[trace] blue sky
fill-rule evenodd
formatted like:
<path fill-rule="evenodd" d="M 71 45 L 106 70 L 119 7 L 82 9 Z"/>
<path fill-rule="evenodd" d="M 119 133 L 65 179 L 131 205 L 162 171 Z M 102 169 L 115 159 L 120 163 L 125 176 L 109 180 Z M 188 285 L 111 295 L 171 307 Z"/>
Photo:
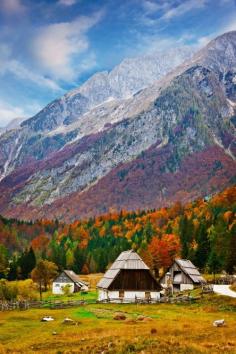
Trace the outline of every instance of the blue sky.
<path fill-rule="evenodd" d="M 224 32 L 236 29 L 236 0 L 46 0 L 0 0 L 0 126 L 4 126 L 15 117 L 23 116 L 28 117 L 36 113 L 48 103 L 74 87 L 78 86 L 96 71 L 110 70 L 124 58 L 140 55 L 171 46 L 189 45 L 196 46 L 203 46 L 212 38 Z"/>

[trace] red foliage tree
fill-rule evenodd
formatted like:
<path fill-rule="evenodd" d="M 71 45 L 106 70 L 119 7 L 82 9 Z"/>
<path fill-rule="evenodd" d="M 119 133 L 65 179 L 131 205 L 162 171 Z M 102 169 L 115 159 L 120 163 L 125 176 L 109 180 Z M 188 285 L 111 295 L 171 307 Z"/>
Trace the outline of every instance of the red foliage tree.
<path fill-rule="evenodd" d="M 180 242 L 179 237 L 173 234 L 164 234 L 161 238 L 153 237 L 148 247 L 148 251 L 149 251 L 152 257 L 152 267 L 156 274 L 158 274 L 160 268 L 168 268 L 172 263 L 175 258 L 179 255 L 180 251 Z"/>

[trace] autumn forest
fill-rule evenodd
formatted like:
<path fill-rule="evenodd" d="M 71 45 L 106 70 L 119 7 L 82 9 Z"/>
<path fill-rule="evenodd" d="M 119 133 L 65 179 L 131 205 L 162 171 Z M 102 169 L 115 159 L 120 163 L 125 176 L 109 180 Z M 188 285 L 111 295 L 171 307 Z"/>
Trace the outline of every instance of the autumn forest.
<path fill-rule="evenodd" d="M 157 277 L 162 270 L 169 266 L 174 258 L 178 256 L 189 259 L 204 272 L 215 273 L 224 270 L 231 274 L 236 268 L 236 221 L 235 217 L 236 209 L 236 186 L 224 190 L 219 194 L 195 201 L 186 205 L 182 205 L 177 202 L 172 207 L 155 210 L 128 212 L 124 210 L 118 213 L 113 212 L 109 214 L 86 220 L 79 220 L 69 224 L 64 223 L 57 220 L 39 220 L 35 222 L 27 222 L 1 217 L 0 222 L 0 276 L 11 280 L 28 278 L 36 264 L 41 258 L 55 263 L 59 269 L 72 269 L 76 272 L 85 274 L 105 271 L 118 255 L 122 251 L 132 248 L 136 250 L 155 273 Z"/>

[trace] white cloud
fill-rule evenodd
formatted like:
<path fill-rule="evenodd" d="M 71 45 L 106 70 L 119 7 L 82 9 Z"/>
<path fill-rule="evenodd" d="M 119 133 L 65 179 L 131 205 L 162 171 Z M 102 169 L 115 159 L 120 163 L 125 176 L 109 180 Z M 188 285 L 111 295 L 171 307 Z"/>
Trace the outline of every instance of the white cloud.
<path fill-rule="evenodd" d="M 236 5 L 236 1 L 234 0 L 220 0 L 220 4 L 223 6 L 228 4 L 232 5 Z"/>
<path fill-rule="evenodd" d="M 34 115 L 42 109 L 42 106 L 35 102 L 34 101 L 23 107 L 15 106 L 4 101 L 0 100 L 0 127 L 4 127 L 12 121 L 13 119 L 18 118 L 28 118 Z"/>
<path fill-rule="evenodd" d="M 77 1 L 75 0 L 59 0 L 59 5 L 67 6 L 71 6 L 75 4 L 76 4 Z"/>
<path fill-rule="evenodd" d="M 147 14 L 148 13 L 154 13 L 163 8 L 163 6 L 165 7 L 167 3 L 159 4 L 155 2 L 148 0 L 144 0 L 143 3 L 143 7 Z"/>
<path fill-rule="evenodd" d="M 5 13 L 9 15 L 16 15 L 24 13 L 26 10 L 26 6 L 24 5 L 23 4 L 21 0 L 1 0 L 1 6 L 0 10 L 1 10 Z"/>
<path fill-rule="evenodd" d="M 235 17 L 233 18 L 231 19 L 233 20 L 228 21 L 228 23 L 221 28 L 221 33 L 229 32 L 232 31 L 236 30 L 236 21 Z M 236 12 L 235 15 L 236 17 Z"/>
<path fill-rule="evenodd" d="M 181 3 L 181 4 L 175 7 L 173 7 L 167 10 L 160 19 L 163 20 L 169 20 L 175 17 L 178 17 L 183 15 L 188 12 L 193 10 L 194 9 L 200 9 L 205 7 L 207 0 L 188 0 Z"/>
<path fill-rule="evenodd" d="M 27 68 L 25 64 L 23 64 L 17 60 L 12 59 L 13 55 L 9 46 L 4 43 L 0 43 L 0 75 L 5 75 L 3 74 L 9 73 L 14 74 L 17 78 L 30 81 L 39 86 L 45 87 L 54 91 L 62 91 L 61 87 L 53 80 L 46 77 Z"/>
<path fill-rule="evenodd" d="M 90 44 L 87 35 L 88 30 L 92 28 L 101 18 L 103 12 L 99 12 L 90 17 L 82 16 L 70 22 L 67 22 L 51 24 L 42 28 L 33 40 L 32 47 L 33 53 L 38 63 L 45 72 L 56 79 L 71 80 L 75 78 L 76 74 L 75 67 L 73 67 L 72 62 L 73 56 L 78 56 L 88 50 Z"/>
<path fill-rule="evenodd" d="M 38 74 L 35 72 L 31 71 L 18 61 L 16 60 L 11 60 L 8 64 L 8 71 L 12 72 L 14 74 L 19 78 L 24 80 L 28 80 L 38 85 L 39 86 L 46 87 L 52 90 L 57 91 L 62 91 L 62 89 L 56 82 L 51 79 L 47 78 L 42 75 Z"/>
<path fill-rule="evenodd" d="M 205 36 L 201 36 L 203 37 L 198 38 L 197 42 L 197 46 L 201 48 L 202 47 L 203 47 L 209 43 L 215 36 L 216 38 L 216 35 L 212 34 L 214 35 Z"/>
<path fill-rule="evenodd" d="M 1 101 L 0 102 L 0 126 L 2 127 L 6 126 L 9 122 L 17 117 L 24 117 L 25 115 L 25 114 L 24 110 L 20 107 L 18 107 L 12 106 Z"/>
<path fill-rule="evenodd" d="M 231 19 L 228 19 L 227 23 L 219 27 L 219 28 L 216 32 L 209 34 L 211 35 L 200 37 L 197 41 L 197 45 L 200 47 L 202 47 L 208 44 L 211 40 L 224 33 L 226 33 L 232 31 L 236 31 L 236 21 L 235 17 L 236 13 L 234 15 Z"/>

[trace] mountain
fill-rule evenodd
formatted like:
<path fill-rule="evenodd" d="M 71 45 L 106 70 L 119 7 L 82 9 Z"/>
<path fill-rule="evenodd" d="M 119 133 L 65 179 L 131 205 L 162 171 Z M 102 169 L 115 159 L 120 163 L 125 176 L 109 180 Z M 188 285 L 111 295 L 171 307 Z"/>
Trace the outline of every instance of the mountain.
<path fill-rule="evenodd" d="M 166 52 L 157 52 L 154 54 L 131 59 L 126 59 L 109 73 L 105 72 L 98 73 L 93 76 L 79 88 L 68 93 L 59 99 L 55 100 L 33 117 L 23 122 L 20 130 L 9 132 L 0 139 L 0 168 L 1 178 L 3 178 L 17 167 L 22 165 L 26 165 L 30 162 L 48 157 L 50 153 L 60 150 L 67 144 L 76 139 L 78 140 L 84 136 L 97 132 L 103 129 L 105 125 L 121 120 L 126 116 L 139 112 L 142 107 L 142 101 L 140 107 L 136 107 L 135 101 L 129 105 L 132 96 L 145 87 L 147 87 L 155 81 L 160 79 L 185 60 L 190 58 L 193 54 L 192 50 L 187 47 L 182 47 L 171 50 L 171 56 Z"/>
<path fill-rule="evenodd" d="M 14 129 L 18 129 L 20 126 L 20 125 L 26 118 L 21 117 L 17 117 L 13 119 L 4 127 L 1 127 L 0 130 L 0 134 Z"/>
<path fill-rule="evenodd" d="M 187 50 L 174 50 L 164 56 L 158 54 L 137 59 L 127 59 L 109 73 L 99 73 L 95 75 L 82 86 L 50 104 L 35 116 L 23 122 L 20 129 L 9 132 L 0 137 L 0 161 L 2 176 L 0 187 L 0 212 L 5 215 L 30 219 L 41 217 L 54 217 L 67 220 L 103 213 L 113 209 L 130 209 L 159 207 L 178 200 L 185 201 L 217 191 L 235 182 L 236 165 L 235 161 L 236 151 L 235 126 L 236 122 L 236 32 L 229 32 L 213 40 L 204 48 L 193 55 Z"/>

